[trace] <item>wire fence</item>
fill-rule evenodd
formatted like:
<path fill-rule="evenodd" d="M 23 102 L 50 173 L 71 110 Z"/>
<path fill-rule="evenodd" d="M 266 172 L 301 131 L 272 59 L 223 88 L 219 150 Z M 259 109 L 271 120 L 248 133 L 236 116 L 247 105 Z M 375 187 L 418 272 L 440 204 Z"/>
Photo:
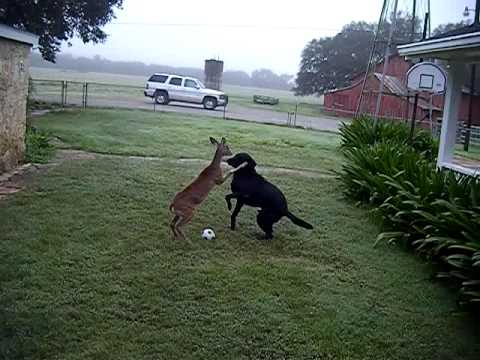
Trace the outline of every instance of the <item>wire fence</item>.
<path fill-rule="evenodd" d="M 457 127 L 456 140 L 457 144 L 464 144 L 469 132 L 469 144 L 475 146 L 480 146 L 480 126 L 472 126 L 469 130 L 464 122 L 460 122 Z M 438 138 L 440 137 L 441 127 L 441 122 L 436 122 L 433 127 L 432 131 L 434 136 Z"/>

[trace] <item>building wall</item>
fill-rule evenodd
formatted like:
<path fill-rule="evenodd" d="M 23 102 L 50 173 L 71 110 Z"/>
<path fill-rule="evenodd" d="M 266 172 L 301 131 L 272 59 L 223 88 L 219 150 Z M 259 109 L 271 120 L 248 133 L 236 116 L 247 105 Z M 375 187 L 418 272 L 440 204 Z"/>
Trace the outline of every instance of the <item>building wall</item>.
<path fill-rule="evenodd" d="M 402 57 L 397 55 L 390 58 L 387 70 L 386 75 L 394 76 L 402 80 L 406 81 L 406 74 L 411 66 L 412 64 L 411 62 L 406 60 Z M 379 73 L 383 73 L 383 62 L 376 65 L 376 69 L 375 72 Z"/>
<path fill-rule="evenodd" d="M 0 80 L 0 173 L 7 171 L 15 167 L 23 160 L 25 147 L 24 141 L 26 122 L 26 105 L 28 90 L 28 58 L 30 50 L 30 46 L 2 38 L 0 38 L 0 69 L 1 73 Z"/>

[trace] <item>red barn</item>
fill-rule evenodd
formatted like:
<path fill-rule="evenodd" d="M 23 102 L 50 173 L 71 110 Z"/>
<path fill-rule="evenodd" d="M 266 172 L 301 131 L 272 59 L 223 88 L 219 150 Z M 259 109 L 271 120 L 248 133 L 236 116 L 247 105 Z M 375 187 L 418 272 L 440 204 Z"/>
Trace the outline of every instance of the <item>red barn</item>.
<path fill-rule="evenodd" d="M 406 73 L 412 65 L 412 63 L 399 56 L 392 56 L 390 60 L 385 79 L 383 95 L 379 113 L 381 117 L 404 119 L 411 119 L 413 108 L 413 97 L 408 97 L 406 85 Z M 324 104 L 326 109 L 340 116 L 345 116 L 350 117 L 354 115 L 356 110 L 361 91 L 364 78 L 364 73 L 355 78 L 350 86 L 344 88 L 332 90 L 325 93 L 324 100 Z M 383 62 L 376 65 L 375 70 L 367 79 L 361 112 L 371 114 L 375 112 L 376 104 L 383 68 Z M 432 97 L 427 93 L 421 93 L 419 98 L 416 117 L 418 121 L 428 120 L 430 109 L 432 112 L 432 118 L 437 119 L 441 117 L 443 106 L 443 95 L 436 95 Z M 466 121 L 468 116 L 469 97 L 469 89 L 465 86 L 460 112 L 460 121 Z M 473 123 L 480 126 L 480 119 L 475 119 L 475 114 L 480 114 L 480 98 L 476 93 L 473 103 Z"/>

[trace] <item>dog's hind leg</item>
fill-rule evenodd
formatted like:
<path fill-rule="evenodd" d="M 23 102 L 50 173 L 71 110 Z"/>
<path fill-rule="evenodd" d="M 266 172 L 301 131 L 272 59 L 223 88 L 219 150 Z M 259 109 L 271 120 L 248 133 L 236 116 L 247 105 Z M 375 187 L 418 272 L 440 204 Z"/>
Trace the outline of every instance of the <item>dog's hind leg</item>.
<path fill-rule="evenodd" d="M 271 214 L 266 211 L 262 209 L 258 212 L 257 217 L 257 223 L 261 229 L 265 232 L 265 239 L 272 239 L 273 237 L 273 222 L 271 218 Z"/>
<path fill-rule="evenodd" d="M 257 217 L 257 223 L 261 229 L 265 232 L 265 239 L 272 239 L 273 237 L 273 224 L 277 222 L 281 219 L 282 215 L 281 214 L 264 209 L 262 209 L 258 212 Z"/>

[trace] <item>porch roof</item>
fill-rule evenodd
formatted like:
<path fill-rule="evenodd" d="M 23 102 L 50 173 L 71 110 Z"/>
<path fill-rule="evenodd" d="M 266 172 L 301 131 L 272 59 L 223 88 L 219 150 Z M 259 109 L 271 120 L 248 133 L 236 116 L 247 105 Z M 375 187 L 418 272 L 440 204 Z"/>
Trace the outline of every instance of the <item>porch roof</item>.
<path fill-rule="evenodd" d="M 480 62 L 480 27 L 476 26 L 471 26 L 453 31 L 424 41 L 406 44 L 398 47 L 398 51 L 401 56 L 405 56 L 409 58 L 420 58 L 418 57 L 433 58 L 443 60 L 468 63 L 473 62 Z"/>

